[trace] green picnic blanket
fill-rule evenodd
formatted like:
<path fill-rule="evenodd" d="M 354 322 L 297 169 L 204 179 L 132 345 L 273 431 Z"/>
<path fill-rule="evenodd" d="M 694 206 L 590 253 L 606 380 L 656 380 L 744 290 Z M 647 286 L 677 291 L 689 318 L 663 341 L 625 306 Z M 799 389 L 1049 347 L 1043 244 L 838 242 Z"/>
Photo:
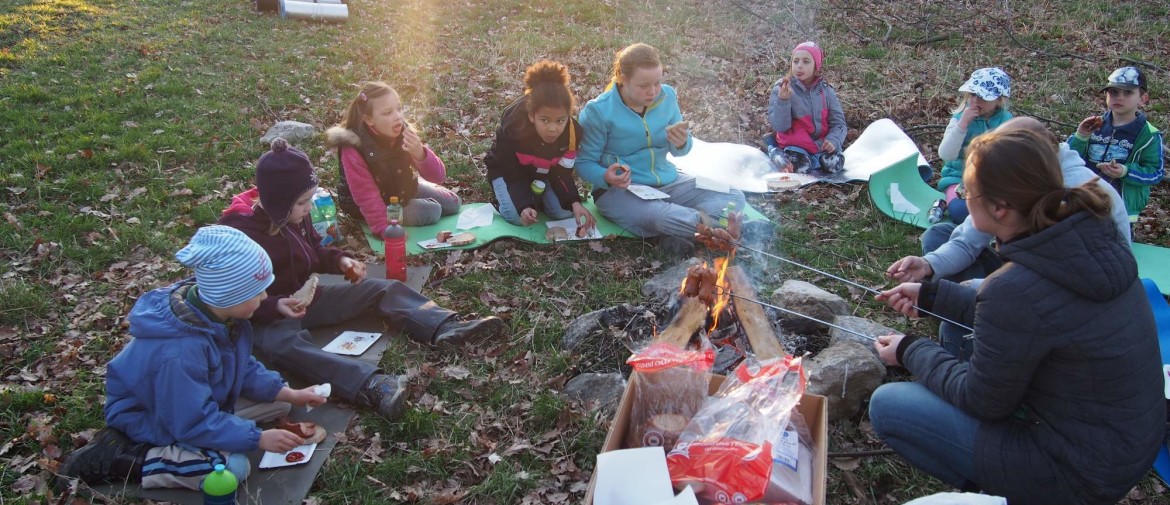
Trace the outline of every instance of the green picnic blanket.
<path fill-rule="evenodd" d="M 513 238 L 533 243 L 546 244 L 552 243 L 546 236 L 547 227 L 545 224 L 548 220 L 546 215 L 541 214 L 540 221 L 527 227 L 510 224 L 497 214 L 490 225 L 467 230 L 476 235 L 476 241 L 466 246 L 425 249 L 417 243 L 434 238 L 441 231 L 446 230 L 456 233 L 464 230 L 457 230 L 456 225 L 459 215 L 445 216 L 435 224 L 427 226 L 406 228 L 407 236 L 407 255 L 416 255 L 431 251 L 447 251 L 455 249 L 472 249 L 482 247 L 500 238 Z M 602 236 L 637 237 L 601 215 L 592 201 L 582 203 L 593 215 L 597 222 L 597 227 Z M 364 235 L 371 249 L 380 255 L 384 254 L 384 245 L 381 237 L 374 234 L 363 224 Z M 749 206 L 745 214 L 749 220 L 765 220 L 765 216 Z M 465 203 L 461 209 L 461 213 L 477 208 L 490 203 Z"/>

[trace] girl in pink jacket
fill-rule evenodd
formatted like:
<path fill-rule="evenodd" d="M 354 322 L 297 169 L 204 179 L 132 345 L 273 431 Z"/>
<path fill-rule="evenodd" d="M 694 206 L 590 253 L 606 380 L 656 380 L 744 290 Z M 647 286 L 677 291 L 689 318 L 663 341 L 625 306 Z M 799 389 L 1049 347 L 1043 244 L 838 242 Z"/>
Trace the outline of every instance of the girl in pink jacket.
<path fill-rule="evenodd" d="M 337 148 L 340 168 L 340 180 L 337 191 L 339 208 L 350 216 L 362 218 L 374 234 L 380 234 L 387 224 L 386 207 L 393 196 L 403 204 L 403 224 L 407 226 L 423 226 L 433 224 L 443 216 L 457 214 L 462 203 L 457 194 L 439 185 L 446 179 L 445 164 L 422 141 L 405 119 L 404 110 L 399 94 L 385 82 L 365 82 L 343 114 L 342 122 L 326 131 L 329 146 Z"/>

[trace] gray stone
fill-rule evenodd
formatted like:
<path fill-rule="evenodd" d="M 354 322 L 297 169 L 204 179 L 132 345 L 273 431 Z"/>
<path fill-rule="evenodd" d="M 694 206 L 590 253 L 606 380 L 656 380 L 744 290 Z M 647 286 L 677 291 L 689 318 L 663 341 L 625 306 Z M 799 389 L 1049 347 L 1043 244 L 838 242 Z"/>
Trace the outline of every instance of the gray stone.
<path fill-rule="evenodd" d="M 315 135 L 316 131 L 313 125 L 295 121 L 281 121 L 271 127 L 260 140 L 263 144 L 268 144 L 278 137 L 282 137 L 295 147 L 299 144 L 310 139 Z"/>
<path fill-rule="evenodd" d="M 787 280 L 772 294 L 778 306 L 827 322 L 831 322 L 835 316 L 850 314 L 850 308 L 847 302 L 835 294 L 825 291 L 810 283 L 797 280 Z M 786 320 L 806 320 L 790 314 L 782 313 L 781 317 Z"/>
<path fill-rule="evenodd" d="M 697 258 L 690 258 L 660 273 L 644 283 L 642 290 L 643 295 L 653 299 L 665 301 L 669 300 L 679 292 L 682 281 L 691 266 L 700 264 L 702 262 Z"/>
<path fill-rule="evenodd" d="M 562 341 L 562 349 L 567 351 L 574 352 L 587 340 L 590 335 L 602 329 L 601 321 L 603 314 L 609 309 L 600 309 L 580 316 L 570 323 L 566 329 Z"/>
<path fill-rule="evenodd" d="M 859 413 L 862 405 L 882 383 L 886 373 L 886 368 L 867 346 L 854 342 L 841 341 L 833 344 L 807 361 L 805 366 L 809 382 L 805 392 L 826 396 L 828 403 L 828 419 L 830 423 L 851 418 Z"/>
<path fill-rule="evenodd" d="M 601 374 L 597 373 L 587 373 L 578 375 L 567 382 L 562 393 L 568 400 L 580 402 L 591 410 L 597 408 L 604 409 L 610 416 L 614 413 L 628 382 L 619 372 Z"/>
<path fill-rule="evenodd" d="M 832 322 L 837 325 L 875 338 L 879 336 L 900 334 L 900 332 L 860 317 L 845 315 L 834 317 Z M 833 327 L 830 331 L 830 345 L 843 341 L 855 342 L 863 345 L 871 351 L 876 358 L 877 352 L 873 345 L 873 341 Z"/>

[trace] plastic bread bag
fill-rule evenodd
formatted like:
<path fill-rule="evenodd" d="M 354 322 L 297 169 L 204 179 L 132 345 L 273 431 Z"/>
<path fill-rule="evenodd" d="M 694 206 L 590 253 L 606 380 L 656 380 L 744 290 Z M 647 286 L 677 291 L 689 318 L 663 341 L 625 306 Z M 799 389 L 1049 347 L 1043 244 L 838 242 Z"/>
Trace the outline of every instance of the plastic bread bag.
<path fill-rule="evenodd" d="M 775 503 L 811 505 L 813 493 L 813 459 L 814 449 L 811 433 L 802 415 L 794 409 L 789 420 L 788 427 L 773 440 L 772 463 L 772 472 L 767 489 L 761 502 Z"/>
<path fill-rule="evenodd" d="M 679 435 L 707 398 L 710 370 L 714 362 L 714 352 L 708 340 L 704 337 L 699 350 L 681 349 L 669 343 L 653 343 L 626 360 L 634 369 L 630 386 L 633 400 L 625 444 L 627 448 L 662 446 L 667 452 L 672 448 Z"/>
<path fill-rule="evenodd" d="M 758 500 L 764 496 L 772 474 L 773 439 L 783 432 L 795 407 L 803 393 L 805 381 L 800 359 L 787 356 L 762 362 L 743 363 L 729 376 L 717 392 L 692 419 L 667 457 L 672 483 L 677 490 L 690 485 L 702 499 L 719 503 L 745 503 Z"/>

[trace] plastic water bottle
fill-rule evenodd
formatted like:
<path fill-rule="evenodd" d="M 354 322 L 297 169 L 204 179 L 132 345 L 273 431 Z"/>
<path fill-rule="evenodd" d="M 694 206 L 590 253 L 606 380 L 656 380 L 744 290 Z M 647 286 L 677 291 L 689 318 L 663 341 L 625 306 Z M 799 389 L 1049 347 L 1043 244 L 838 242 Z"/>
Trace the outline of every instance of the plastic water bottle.
<path fill-rule="evenodd" d="M 398 197 L 393 195 L 389 200 L 389 204 L 387 206 L 387 221 L 396 220 L 401 224 L 403 221 L 403 208 Z"/>
<path fill-rule="evenodd" d="M 940 199 L 933 203 L 928 212 L 928 221 L 933 224 L 941 221 L 945 212 L 947 204 L 944 199 Z"/>
<path fill-rule="evenodd" d="M 332 197 L 328 191 L 322 188 L 318 188 L 313 197 L 312 202 L 312 208 L 310 215 L 314 228 L 322 238 L 320 246 L 328 246 L 340 240 L 340 232 L 337 227 L 336 206 Z"/>
<path fill-rule="evenodd" d="M 238 482 L 237 477 L 222 464 L 216 464 L 213 472 L 207 474 L 202 483 L 203 501 L 204 505 L 235 505 L 238 486 Z"/>
<path fill-rule="evenodd" d="M 729 202 L 723 212 L 723 214 L 719 221 L 720 227 L 727 228 L 729 225 L 729 219 L 732 213 L 735 212 L 736 206 L 735 202 Z"/>
<path fill-rule="evenodd" d="M 382 234 L 384 242 L 386 271 L 386 278 L 406 282 L 407 278 L 406 257 L 406 232 L 396 219 L 391 219 Z"/>

